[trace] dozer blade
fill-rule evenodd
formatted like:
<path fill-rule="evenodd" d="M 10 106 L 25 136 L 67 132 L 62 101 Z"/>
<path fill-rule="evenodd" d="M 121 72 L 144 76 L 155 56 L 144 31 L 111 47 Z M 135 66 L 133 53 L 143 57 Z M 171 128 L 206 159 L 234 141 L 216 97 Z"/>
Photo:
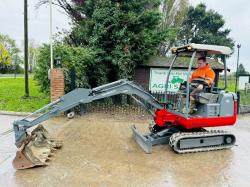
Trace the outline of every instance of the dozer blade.
<path fill-rule="evenodd" d="M 133 136 L 134 139 L 137 143 L 145 152 L 149 154 L 152 153 L 152 143 L 148 138 L 147 136 L 143 135 L 138 131 L 134 125 L 130 128 L 132 128 Z"/>
<path fill-rule="evenodd" d="M 13 160 L 13 164 L 14 168 L 19 169 L 25 169 L 34 167 L 39 166 L 44 166 L 48 165 L 47 161 L 49 161 L 53 151 L 57 149 L 61 148 L 62 144 L 60 141 L 55 140 L 50 137 L 48 131 L 41 125 L 38 126 L 38 127 L 34 129 L 21 146 L 17 151 L 15 159 Z"/>

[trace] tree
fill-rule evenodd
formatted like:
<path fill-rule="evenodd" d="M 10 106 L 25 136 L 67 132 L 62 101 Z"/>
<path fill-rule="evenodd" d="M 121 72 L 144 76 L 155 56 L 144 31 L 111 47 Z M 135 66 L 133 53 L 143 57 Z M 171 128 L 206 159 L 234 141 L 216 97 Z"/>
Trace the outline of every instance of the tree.
<path fill-rule="evenodd" d="M 0 62 L 1 68 L 0 72 L 3 73 L 11 73 L 15 72 L 16 69 L 18 73 L 22 71 L 19 65 L 22 61 L 20 57 L 20 51 L 16 46 L 15 40 L 11 39 L 8 35 L 4 35 L 0 34 Z"/>
<path fill-rule="evenodd" d="M 238 73 L 237 71 L 238 76 L 241 75 L 245 75 L 249 74 L 245 69 L 244 65 L 242 64 L 240 64 L 238 68 Z"/>
<path fill-rule="evenodd" d="M 54 3 L 62 8 L 73 19 L 72 30 L 64 40 L 67 43 L 73 46 L 89 47 L 97 52 L 97 57 L 95 61 L 89 69 L 90 79 L 91 85 L 94 86 L 119 79 L 124 78 L 132 78 L 136 65 L 145 62 L 149 57 L 157 52 L 157 49 L 161 41 L 166 38 L 169 34 L 166 30 L 160 29 L 160 25 L 162 16 L 159 10 L 160 0 L 131 0 L 129 1 L 113 0 L 55 0 Z"/>
<path fill-rule="evenodd" d="M 161 43 L 160 47 L 160 51 L 159 51 L 161 55 L 165 55 L 170 48 L 174 43 L 176 39 L 178 32 L 186 16 L 188 8 L 188 0 L 163 0 L 161 6 L 161 11 L 163 15 L 162 17 L 161 26 L 162 29 L 166 29 L 169 31 L 169 35 Z"/>
<path fill-rule="evenodd" d="M 1 66 L 10 65 L 12 63 L 12 59 L 10 54 L 6 48 L 5 48 L 3 44 L 0 43 L 0 62 Z"/>
<path fill-rule="evenodd" d="M 213 10 L 207 10 L 205 4 L 201 3 L 196 6 L 197 7 L 190 6 L 185 20 L 184 21 L 179 32 L 177 42 L 180 44 L 196 43 L 207 44 L 222 45 L 227 46 L 233 49 L 234 45 L 234 43 L 233 39 L 229 37 L 230 29 L 223 29 L 225 22 L 222 16 Z"/>
<path fill-rule="evenodd" d="M 87 74 L 87 70 L 90 65 L 94 62 L 95 58 L 95 52 L 87 48 L 77 47 L 73 47 L 66 45 L 55 43 L 54 46 L 54 55 L 56 58 L 60 58 L 65 77 L 65 91 L 67 92 L 71 91 L 71 85 L 72 81 L 70 75 L 72 69 L 74 69 L 76 78 L 75 81 L 76 87 L 89 87 L 89 78 Z M 50 81 L 48 77 L 48 72 L 50 68 L 50 46 L 45 44 L 38 48 L 37 63 L 34 72 L 34 77 L 38 82 L 41 87 L 41 91 L 45 92 L 49 92 L 50 88 Z"/>
<path fill-rule="evenodd" d="M 8 35 L 4 35 L 0 34 L 0 44 L 4 46 L 8 51 L 11 57 L 13 58 L 15 55 L 20 53 L 20 49 L 18 48 L 17 48 L 15 40 L 11 39 Z"/>
<path fill-rule="evenodd" d="M 40 46 L 32 39 L 29 39 L 28 44 L 28 70 L 31 74 L 35 68 L 37 60 L 38 50 Z M 24 40 L 22 43 L 22 48 L 24 48 Z"/>
<path fill-rule="evenodd" d="M 86 4 L 93 6 L 94 5 L 96 0 L 90 1 L 92 0 L 52 0 L 52 3 L 56 6 L 57 6 L 65 11 L 66 14 L 75 22 L 80 22 L 86 18 L 86 14 L 81 11 L 78 10 L 83 9 L 81 10 L 85 9 Z M 41 6 L 49 3 L 49 0 L 39 0 L 39 1 L 36 6 L 36 8 L 39 8 Z M 86 11 L 87 12 L 88 12 L 87 8 Z M 77 7 L 79 8 L 76 8 Z"/>
<path fill-rule="evenodd" d="M 29 68 L 29 72 L 33 72 L 34 67 L 35 69 L 37 59 L 38 47 L 38 45 L 33 41 L 35 40 L 29 40 L 29 44 L 28 47 L 29 45 L 28 52 L 29 50 L 28 56 Z"/>

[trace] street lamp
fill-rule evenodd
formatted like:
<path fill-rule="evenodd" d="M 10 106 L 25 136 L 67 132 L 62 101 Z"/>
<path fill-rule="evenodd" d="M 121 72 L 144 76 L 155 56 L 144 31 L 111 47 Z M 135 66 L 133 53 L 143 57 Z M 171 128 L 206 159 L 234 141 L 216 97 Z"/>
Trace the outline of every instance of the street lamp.
<path fill-rule="evenodd" d="M 50 59 L 51 71 L 53 68 L 53 60 L 54 62 L 53 57 L 53 44 L 52 41 L 53 43 L 52 38 L 52 33 L 53 35 L 52 30 L 52 0 L 49 0 L 50 6 Z"/>
<path fill-rule="evenodd" d="M 241 47 L 241 44 L 237 44 L 238 53 L 237 54 L 237 64 L 236 77 L 235 91 L 235 93 L 236 93 L 238 89 L 238 75 L 239 77 L 238 73 L 239 59 L 239 51 Z"/>
<path fill-rule="evenodd" d="M 56 68 L 62 68 L 62 65 L 61 58 L 62 57 L 59 56 L 55 57 L 55 64 Z"/>

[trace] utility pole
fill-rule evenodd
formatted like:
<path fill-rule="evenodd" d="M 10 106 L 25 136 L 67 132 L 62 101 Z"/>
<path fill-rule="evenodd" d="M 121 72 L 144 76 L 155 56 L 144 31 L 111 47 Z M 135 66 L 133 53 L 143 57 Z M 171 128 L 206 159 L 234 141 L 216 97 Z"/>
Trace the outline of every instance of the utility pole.
<path fill-rule="evenodd" d="M 24 56 L 25 72 L 25 97 L 29 97 L 29 93 L 28 80 L 28 5 L 27 0 L 24 0 Z"/>
<path fill-rule="evenodd" d="M 239 44 L 237 44 L 238 51 L 237 56 L 237 64 L 236 77 L 235 91 L 235 93 L 236 93 L 238 89 L 238 73 L 239 59 L 239 52 L 241 45 Z"/>

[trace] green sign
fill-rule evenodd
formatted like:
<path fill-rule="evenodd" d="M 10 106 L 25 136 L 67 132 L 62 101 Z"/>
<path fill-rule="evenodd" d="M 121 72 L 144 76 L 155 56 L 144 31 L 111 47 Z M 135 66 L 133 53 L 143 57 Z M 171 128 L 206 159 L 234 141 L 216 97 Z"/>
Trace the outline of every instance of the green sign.
<path fill-rule="evenodd" d="M 167 89 L 169 91 L 176 92 L 180 89 L 179 88 L 180 84 L 186 80 L 187 80 L 187 70 L 172 70 L 170 75 L 168 85 L 167 83 L 166 85 L 166 82 L 168 70 L 169 69 L 157 68 L 151 68 L 150 73 L 150 79 L 149 90 L 152 92 L 163 92 Z M 168 89 L 167 86 L 167 84 L 168 86 Z"/>

